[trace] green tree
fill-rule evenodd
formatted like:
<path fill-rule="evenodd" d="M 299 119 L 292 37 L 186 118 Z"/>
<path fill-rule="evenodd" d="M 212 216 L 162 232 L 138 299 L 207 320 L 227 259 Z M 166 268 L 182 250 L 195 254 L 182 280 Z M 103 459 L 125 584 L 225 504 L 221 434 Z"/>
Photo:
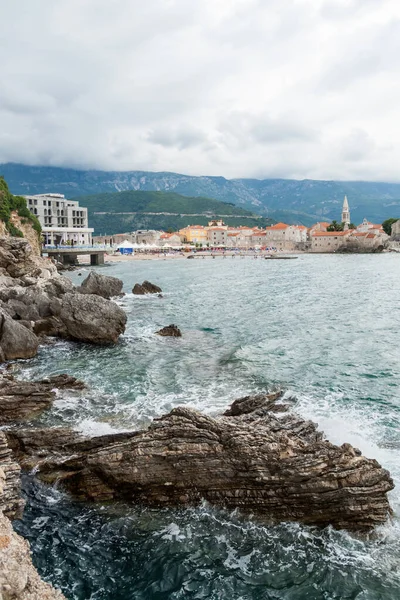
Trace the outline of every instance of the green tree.
<path fill-rule="evenodd" d="M 382 226 L 386 234 L 390 236 L 391 234 L 391 228 L 394 222 L 395 223 L 398 219 L 396 218 L 389 218 L 382 223 Z"/>
<path fill-rule="evenodd" d="M 331 224 L 327 227 L 327 231 L 330 232 L 339 231 L 343 231 L 344 229 L 344 225 L 343 223 L 339 223 L 335 220 L 333 220 Z"/>
<path fill-rule="evenodd" d="M 356 229 L 356 227 L 354 223 L 350 223 L 349 225 L 349 229 L 352 230 Z"/>

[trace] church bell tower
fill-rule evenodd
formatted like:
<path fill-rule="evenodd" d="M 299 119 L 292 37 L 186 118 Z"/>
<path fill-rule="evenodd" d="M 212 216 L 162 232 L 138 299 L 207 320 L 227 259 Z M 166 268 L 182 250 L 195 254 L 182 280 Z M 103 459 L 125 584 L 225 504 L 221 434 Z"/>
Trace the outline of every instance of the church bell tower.
<path fill-rule="evenodd" d="M 347 225 L 346 230 L 351 221 L 350 218 L 350 212 L 348 203 L 347 196 L 345 196 L 344 199 L 342 211 L 342 217 L 341 219 L 345 226 Z"/>

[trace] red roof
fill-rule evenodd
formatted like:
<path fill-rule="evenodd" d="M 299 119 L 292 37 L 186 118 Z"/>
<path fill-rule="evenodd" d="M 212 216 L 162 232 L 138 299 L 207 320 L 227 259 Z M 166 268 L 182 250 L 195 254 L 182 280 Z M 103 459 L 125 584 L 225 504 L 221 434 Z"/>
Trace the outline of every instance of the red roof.
<path fill-rule="evenodd" d="M 285 229 L 289 227 L 290 226 L 284 223 L 281 222 L 267 228 L 265 229 L 281 230 Z"/>

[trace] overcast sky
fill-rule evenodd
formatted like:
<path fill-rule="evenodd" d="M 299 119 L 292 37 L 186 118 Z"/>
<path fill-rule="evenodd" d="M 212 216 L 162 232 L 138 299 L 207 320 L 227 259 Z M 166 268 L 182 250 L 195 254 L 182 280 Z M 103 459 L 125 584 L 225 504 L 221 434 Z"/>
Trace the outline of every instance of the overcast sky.
<path fill-rule="evenodd" d="M 400 181 L 400 1 L 396 0 L 0 0 L 1 14 L 0 52 L 1 66 L 0 105 L 0 162 L 6 162 L 119 170 L 173 171 L 196 175 L 221 175 L 227 177 L 274 177 Z"/>

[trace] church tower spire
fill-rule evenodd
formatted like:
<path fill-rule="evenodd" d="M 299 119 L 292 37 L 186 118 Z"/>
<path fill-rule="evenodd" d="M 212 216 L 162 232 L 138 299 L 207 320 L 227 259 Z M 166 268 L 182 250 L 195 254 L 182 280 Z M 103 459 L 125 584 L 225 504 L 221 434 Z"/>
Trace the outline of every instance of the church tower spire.
<path fill-rule="evenodd" d="M 350 217 L 350 213 L 349 206 L 348 202 L 347 197 L 345 194 L 342 211 L 342 223 L 343 223 L 348 226 L 351 222 Z"/>

